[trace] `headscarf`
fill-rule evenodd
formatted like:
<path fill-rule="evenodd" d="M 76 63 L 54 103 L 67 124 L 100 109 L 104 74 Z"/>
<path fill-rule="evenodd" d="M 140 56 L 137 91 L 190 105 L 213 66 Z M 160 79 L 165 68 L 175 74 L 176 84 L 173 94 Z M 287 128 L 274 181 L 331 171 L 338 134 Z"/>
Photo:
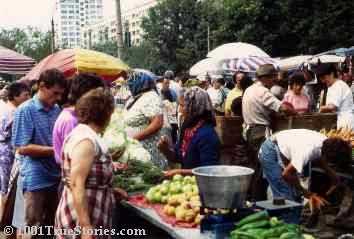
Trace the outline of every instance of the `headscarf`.
<path fill-rule="evenodd" d="M 184 94 L 184 107 L 188 114 L 188 119 L 190 120 L 201 117 L 205 112 L 213 112 L 213 108 L 212 103 L 209 96 L 207 92 L 201 88 L 196 86 L 194 86 L 187 90 Z"/>
<path fill-rule="evenodd" d="M 215 118 L 211 101 L 209 96 L 207 92 L 199 87 L 195 86 L 187 90 L 184 94 L 184 107 L 187 112 L 188 118 L 184 119 L 181 129 L 180 139 L 179 140 L 181 145 L 181 149 L 182 157 L 185 157 L 186 153 L 193 138 L 199 128 L 206 124 L 213 124 L 215 127 Z"/>
<path fill-rule="evenodd" d="M 156 76 L 152 73 L 148 71 L 144 70 L 134 70 L 129 76 L 127 83 L 129 89 L 133 97 L 135 97 L 140 94 L 151 90 L 156 90 Z"/>

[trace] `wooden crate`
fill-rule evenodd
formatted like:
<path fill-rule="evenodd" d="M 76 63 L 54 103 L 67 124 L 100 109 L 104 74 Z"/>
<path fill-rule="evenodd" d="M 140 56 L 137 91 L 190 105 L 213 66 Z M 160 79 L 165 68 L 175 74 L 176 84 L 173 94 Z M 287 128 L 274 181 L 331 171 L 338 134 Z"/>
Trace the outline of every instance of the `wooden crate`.
<path fill-rule="evenodd" d="M 328 130 L 336 127 L 337 118 L 337 114 L 307 114 L 309 115 L 304 115 L 292 117 L 281 115 L 277 115 L 274 121 L 273 132 L 277 132 L 282 130 L 291 129 L 308 129 L 312 130 L 319 131 L 324 128 Z M 238 143 L 242 138 L 242 121 L 241 117 L 228 117 L 216 116 L 216 131 L 221 141 L 222 147 L 231 147 Z"/>
<path fill-rule="evenodd" d="M 311 114 L 292 117 L 286 116 L 282 116 L 280 115 L 276 117 L 273 128 L 273 132 L 277 132 L 282 130 L 291 129 L 308 129 L 312 130 L 319 131 L 324 128 L 328 129 L 327 130 L 331 129 L 336 128 L 337 119 L 337 115 L 335 114 L 320 114 L 316 113 L 318 114 Z"/>
<path fill-rule="evenodd" d="M 228 117 L 216 116 L 216 131 L 223 146 L 232 146 L 238 143 L 242 138 L 242 133 L 243 129 L 242 126 L 242 118 L 240 117 Z"/>

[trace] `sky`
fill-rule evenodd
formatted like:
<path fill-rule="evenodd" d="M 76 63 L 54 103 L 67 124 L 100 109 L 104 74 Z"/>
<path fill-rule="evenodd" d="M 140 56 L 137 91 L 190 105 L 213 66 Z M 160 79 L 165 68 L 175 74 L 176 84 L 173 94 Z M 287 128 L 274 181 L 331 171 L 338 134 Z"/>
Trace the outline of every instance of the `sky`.
<path fill-rule="evenodd" d="M 29 25 L 32 26 L 37 27 L 43 30 L 46 30 L 50 28 L 50 20 L 54 12 L 55 6 L 55 0 L 0 0 L 0 28 L 10 28 L 17 27 L 21 28 L 25 27 Z M 104 8 L 104 17 L 114 16 L 115 0 L 103 0 Z M 134 6 L 134 5 L 146 2 L 146 0 L 121 0 L 122 9 L 128 9 Z"/>

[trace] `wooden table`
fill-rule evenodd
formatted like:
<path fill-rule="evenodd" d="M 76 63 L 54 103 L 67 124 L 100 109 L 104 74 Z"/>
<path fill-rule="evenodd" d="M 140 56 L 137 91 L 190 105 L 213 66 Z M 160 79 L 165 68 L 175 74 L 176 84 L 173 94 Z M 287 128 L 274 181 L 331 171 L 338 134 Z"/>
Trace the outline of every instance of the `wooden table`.
<path fill-rule="evenodd" d="M 145 208 L 138 207 L 126 201 L 122 201 L 121 204 L 125 207 L 133 211 L 142 218 L 153 224 L 155 226 L 163 230 L 169 234 L 172 237 L 176 239 L 209 239 L 213 238 L 211 234 L 205 234 L 200 233 L 200 229 L 198 228 L 183 228 L 175 227 L 162 221 L 162 220 L 159 216 L 154 210 Z"/>

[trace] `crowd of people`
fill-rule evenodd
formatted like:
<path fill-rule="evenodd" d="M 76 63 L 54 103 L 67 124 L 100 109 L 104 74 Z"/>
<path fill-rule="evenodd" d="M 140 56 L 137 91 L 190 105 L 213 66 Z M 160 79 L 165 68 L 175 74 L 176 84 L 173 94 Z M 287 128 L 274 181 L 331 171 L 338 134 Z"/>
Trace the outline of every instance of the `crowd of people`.
<path fill-rule="evenodd" d="M 305 93 L 306 74 L 296 72 L 289 76 L 289 88 L 280 100 L 270 91 L 277 81 L 279 73 L 273 65 L 266 64 L 257 69 L 255 82 L 244 71 L 234 74 L 233 88 L 227 89 L 223 76 L 212 76 L 198 86 L 184 87 L 185 79 L 175 77 L 173 71 L 167 71 L 160 80 L 150 72 L 142 70 L 133 71 L 117 90 L 111 88 L 97 75 L 80 73 L 68 81 L 59 70 L 51 69 L 41 73 L 34 92 L 25 83 L 12 83 L 6 89 L 6 100 L 1 102 L 0 119 L 0 195 L 0 213 L 4 214 L 6 203 L 13 199 L 16 206 L 10 223 L 20 231 L 25 225 L 32 226 L 54 225 L 59 229 L 72 229 L 79 225 L 82 229 L 112 228 L 112 213 L 116 200 L 126 196 L 125 191 L 112 189 L 113 172 L 119 165 L 113 163 L 102 136 L 116 107 L 123 106 L 122 120 L 128 136 L 138 141 L 151 155 L 152 163 L 164 170 L 178 166 L 180 172 L 202 166 L 219 165 L 221 145 L 215 129 L 217 116 L 241 116 L 244 122 L 245 140 L 252 151 L 249 159 L 256 173 L 250 197 L 256 200 L 266 200 L 266 186 L 270 185 L 273 195 L 285 197 L 290 200 L 298 200 L 297 192 L 306 197 L 311 197 L 311 193 L 299 185 L 296 175 L 302 173 L 309 163 L 317 162 L 331 176 L 333 184 L 337 183 L 335 175 L 328 163 L 337 163 L 336 155 L 340 154 L 344 160 L 351 157 L 351 149 L 347 142 L 337 139 L 328 139 L 319 133 L 309 130 L 290 130 L 272 134 L 272 114 L 277 113 L 293 115 L 311 112 L 312 98 Z M 353 96 L 348 85 L 337 77 L 337 71 L 332 64 L 318 67 L 317 76 L 328 88 L 326 103 L 320 108 L 320 112 L 338 112 L 338 127 L 354 128 L 353 111 Z M 80 238 L 95 238 L 83 233 Z M 61 234 L 58 238 L 73 238 Z"/>

